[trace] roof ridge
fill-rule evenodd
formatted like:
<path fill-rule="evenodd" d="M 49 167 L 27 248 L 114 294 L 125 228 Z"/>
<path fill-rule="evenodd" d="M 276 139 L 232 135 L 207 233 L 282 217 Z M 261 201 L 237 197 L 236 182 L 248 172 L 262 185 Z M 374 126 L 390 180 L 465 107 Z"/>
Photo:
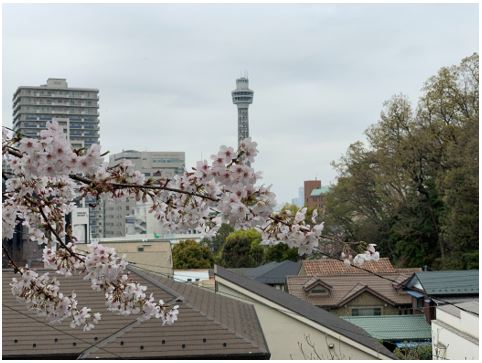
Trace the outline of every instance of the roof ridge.
<path fill-rule="evenodd" d="M 286 292 L 282 292 L 272 287 L 250 279 L 226 269 L 221 266 L 215 265 L 215 274 L 222 278 L 258 295 L 265 299 L 269 300 L 280 306 L 320 325 L 336 333 L 354 341 L 378 353 L 388 357 L 395 357 L 391 352 L 375 339 L 370 336 L 366 331 L 359 327 L 342 319 L 334 314 L 330 313 L 323 309 L 315 306 Z"/>
<path fill-rule="evenodd" d="M 198 306 L 187 300 L 186 299 L 183 294 L 181 294 L 173 288 L 167 286 L 163 283 L 155 279 L 150 280 L 155 276 L 149 277 L 148 281 L 152 283 L 158 287 L 162 289 L 166 288 L 177 293 L 183 299 L 182 303 L 209 319 L 220 325 L 227 330 L 237 337 L 241 338 L 255 347 L 262 348 L 254 341 L 248 336 L 241 335 L 223 322 L 216 318 L 215 314 L 211 314 L 208 312 L 206 312 Z M 244 305 L 253 306 L 244 302 L 221 295 L 217 294 L 214 292 L 203 289 L 200 287 L 190 284 L 186 284 L 173 280 L 169 280 L 173 285 L 177 285 L 180 287 L 182 286 L 188 289 L 198 289 L 198 291 L 204 294 L 213 294 L 216 298 Z M 153 275 L 149 272 L 141 271 L 140 277 L 145 277 L 145 275 Z M 158 276 L 159 279 L 168 279 L 162 276 Z M 256 310 L 254 312 L 257 317 Z M 266 348 L 268 351 L 268 347 L 266 344 Z M 135 270 L 134 273 L 138 273 Z"/>
<path fill-rule="evenodd" d="M 368 285 L 357 282 L 340 300 L 338 304 L 339 305 L 341 305 L 341 302 L 343 302 L 347 299 L 352 295 L 363 289 L 368 287 Z"/>

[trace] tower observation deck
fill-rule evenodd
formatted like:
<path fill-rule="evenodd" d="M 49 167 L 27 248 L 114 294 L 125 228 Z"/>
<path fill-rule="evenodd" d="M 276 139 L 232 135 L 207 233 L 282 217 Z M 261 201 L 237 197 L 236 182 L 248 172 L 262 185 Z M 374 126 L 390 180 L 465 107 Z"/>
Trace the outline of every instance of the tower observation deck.
<path fill-rule="evenodd" d="M 238 145 L 241 140 L 249 137 L 249 129 L 248 106 L 252 103 L 253 99 L 254 92 L 248 88 L 249 83 L 248 78 L 242 77 L 236 80 L 236 89 L 232 93 L 232 97 L 233 103 L 237 105 L 238 111 Z"/>

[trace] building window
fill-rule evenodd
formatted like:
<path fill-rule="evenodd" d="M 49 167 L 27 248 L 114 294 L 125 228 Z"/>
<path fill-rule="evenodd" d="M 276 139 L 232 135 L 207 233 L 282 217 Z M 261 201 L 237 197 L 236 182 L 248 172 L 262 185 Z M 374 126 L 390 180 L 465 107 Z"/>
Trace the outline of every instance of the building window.
<path fill-rule="evenodd" d="M 144 247 L 142 246 L 138 247 L 137 246 L 137 251 L 140 252 L 144 252 Z"/>
<path fill-rule="evenodd" d="M 372 307 L 368 308 L 352 308 L 352 316 L 372 316 L 381 315 L 381 307 Z"/>
<path fill-rule="evenodd" d="M 329 290 L 324 287 L 318 285 L 318 286 L 313 287 L 310 291 L 309 289 L 309 295 L 316 296 L 329 296 Z"/>

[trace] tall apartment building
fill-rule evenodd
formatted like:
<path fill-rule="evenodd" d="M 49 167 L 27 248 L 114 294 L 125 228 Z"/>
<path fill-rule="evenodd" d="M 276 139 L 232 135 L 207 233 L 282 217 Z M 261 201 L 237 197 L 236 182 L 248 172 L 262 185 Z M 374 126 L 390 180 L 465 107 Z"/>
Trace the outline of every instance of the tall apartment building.
<path fill-rule="evenodd" d="M 152 216 L 148 213 L 145 205 L 142 205 L 131 198 L 124 199 L 107 199 L 103 200 L 104 219 L 103 223 L 104 227 L 104 233 L 103 237 L 120 237 L 126 235 L 126 231 L 130 233 L 158 233 L 160 232 L 152 221 Z M 133 168 L 140 171 L 147 177 L 165 177 L 170 178 L 176 175 L 183 173 L 185 169 L 185 152 L 151 152 L 143 151 L 127 150 L 110 156 L 109 165 L 113 166 L 124 160 L 128 160 L 133 164 Z"/>
<path fill-rule="evenodd" d="M 78 88 L 68 87 L 66 79 L 56 78 L 49 78 L 44 86 L 19 86 L 13 96 L 13 129 L 26 137 L 35 138 L 39 136 L 41 130 L 45 129 L 47 121 L 56 121 L 64 128 L 64 132 L 74 148 L 88 147 L 94 144 L 99 144 L 99 102 L 98 89 L 90 88 Z M 89 213 L 90 236 L 97 237 L 102 231 L 101 209 L 97 208 L 90 208 Z"/>
<path fill-rule="evenodd" d="M 89 88 L 69 88 L 66 79 L 48 78 L 47 84 L 39 86 L 20 86 L 13 95 L 13 129 L 28 137 L 38 137 L 41 130 L 46 128 L 46 122 L 55 120 L 66 127 L 68 137 L 74 147 L 88 147 L 93 144 L 99 144 L 99 119 L 98 90 Z"/>

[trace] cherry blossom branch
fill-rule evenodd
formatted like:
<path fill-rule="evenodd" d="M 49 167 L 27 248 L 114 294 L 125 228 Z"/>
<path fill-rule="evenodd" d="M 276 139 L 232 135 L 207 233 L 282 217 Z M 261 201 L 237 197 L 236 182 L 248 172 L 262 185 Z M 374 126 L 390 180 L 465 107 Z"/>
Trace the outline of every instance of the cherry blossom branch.
<path fill-rule="evenodd" d="M 142 189 L 155 190 L 164 190 L 187 195 L 194 196 L 210 200 L 216 202 L 220 199 L 211 197 L 206 195 L 193 192 L 186 191 L 179 189 L 175 188 L 167 187 L 167 182 L 164 186 L 150 185 L 143 185 L 124 183 L 119 183 L 111 182 L 107 184 L 113 187 L 121 189 L 124 188 Z M 95 181 L 88 178 L 77 175 L 71 174 L 68 176 L 73 180 L 81 182 L 88 185 L 95 185 Z"/>
<path fill-rule="evenodd" d="M 130 197 L 145 203 L 150 198 L 151 204 L 150 213 L 154 214 L 163 229 L 175 232 L 193 229 L 209 234 L 215 234 L 224 220 L 235 228 L 252 228 L 262 226 L 262 236 L 265 243 L 285 243 L 290 247 L 297 247 L 300 255 L 311 253 L 318 245 L 324 223 L 317 224 L 313 215 L 313 224 L 305 223 L 306 207 L 293 216 L 288 213 L 274 213 L 275 196 L 268 187 L 256 185 L 261 175 L 250 167 L 257 154 L 257 144 L 249 139 L 242 140 L 237 151 L 229 147 L 221 146 L 217 154 L 212 155 L 210 163 L 205 160 L 198 162 L 192 172 L 185 172 L 170 179 L 146 180 L 142 173 L 132 169 L 132 164 L 122 162 L 110 168 L 104 163 L 99 145 L 93 145 L 86 150 L 73 150 L 57 122 L 48 122 L 46 130 L 41 131 L 38 139 L 21 138 L 17 139 L 8 138 L 8 133 L 3 132 L 2 149 L 14 176 L 6 181 L 6 192 L 10 193 L 3 203 L 3 238 L 10 238 L 19 219 L 29 230 L 31 239 L 41 244 L 55 238 L 60 248 L 54 251 L 49 247 L 44 248 L 44 263 L 66 277 L 79 270 L 89 280 L 93 289 L 104 293 L 108 309 L 121 314 L 142 314 L 141 319 L 158 318 L 165 324 L 173 323 L 177 318 L 177 305 L 169 311 L 163 301 L 155 302 L 153 297 L 145 294 L 146 287 L 131 281 L 124 272 L 128 262 L 123 258 L 118 257 L 114 250 L 100 245 L 88 245 L 89 250 L 85 256 L 77 255 L 75 244 L 63 240 L 64 235 L 71 236 L 71 230 L 64 231 L 65 215 L 71 212 L 72 202 L 76 197 L 115 198 Z M 22 290 L 28 298 L 30 292 Z M 45 281 L 50 286 L 56 283 Z M 52 306 L 53 312 L 59 306 Z M 23 277 L 33 277 L 33 273 Z"/>
<path fill-rule="evenodd" d="M 54 235 L 58 243 L 65 249 L 74 257 L 82 261 L 84 260 L 77 254 L 78 253 L 73 252 L 71 248 L 66 245 L 68 244 L 65 243 L 57 232 L 50 223 L 49 219 L 45 213 L 41 205 L 27 196 L 24 196 L 25 201 L 26 200 L 37 208 L 45 223 L 45 226 L 47 226 L 48 230 Z"/>
<path fill-rule="evenodd" d="M 9 261 L 9 264 L 12 265 L 13 268 L 15 273 L 20 272 L 20 268 L 18 266 L 11 257 L 6 247 L 2 244 L 2 248 L 4 253 Z"/>

